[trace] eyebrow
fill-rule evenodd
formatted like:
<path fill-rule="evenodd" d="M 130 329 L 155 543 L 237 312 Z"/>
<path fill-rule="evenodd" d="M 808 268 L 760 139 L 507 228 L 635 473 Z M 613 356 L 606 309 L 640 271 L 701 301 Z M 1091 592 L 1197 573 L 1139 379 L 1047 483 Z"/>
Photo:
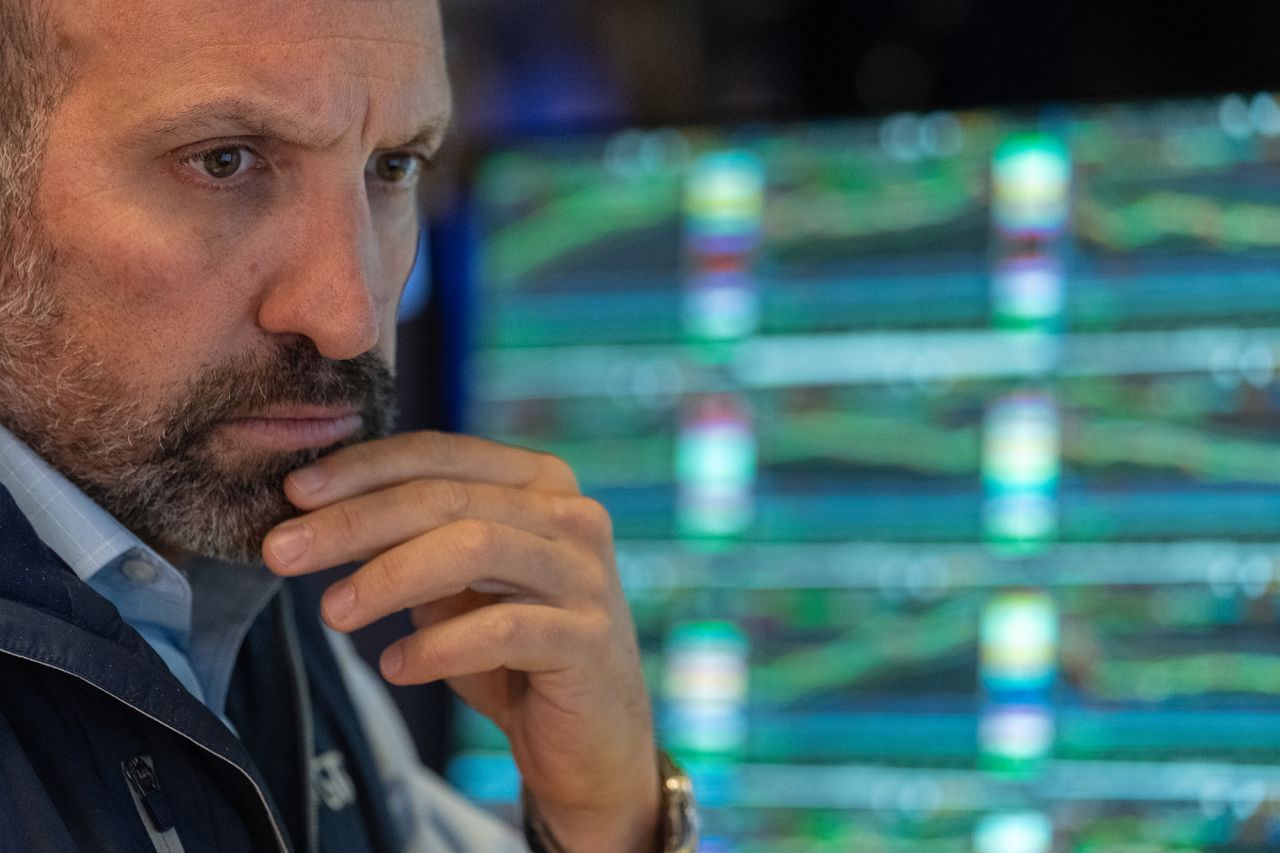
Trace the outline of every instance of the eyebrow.
<path fill-rule="evenodd" d="M 140 135 L 153 139 L 165 139 L 194 130 L 219 130 L 232 124 L 246 135 L 277 139 L 291 145 L 309 148 L 326 148 L 336 140 L 336 136 L 298 119 L 255 102 L 239 99 L 221 99 L 186 106 L 144 129 Z M 445 137 L 449 122 L 447 117 L 433 116 L 403 140 L 379 146 L 384 149 L 403 148 L 435 149 Z"/>
<path fill-rule="evenodd" d="M 419 148 L 433 151 L 440 146 L 447 132 L 449 124 L 448 119 L 433 119 L 423 125 L 405 141 L 381 147 L 386 149 L 407 148 Z"/>

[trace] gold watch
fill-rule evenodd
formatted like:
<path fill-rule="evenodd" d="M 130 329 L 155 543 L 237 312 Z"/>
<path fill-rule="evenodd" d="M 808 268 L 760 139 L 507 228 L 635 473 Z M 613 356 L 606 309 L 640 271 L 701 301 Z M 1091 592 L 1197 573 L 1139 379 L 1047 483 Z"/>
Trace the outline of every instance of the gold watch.
<path fill-rule="evenodd" d="M 696 853 L 700 836 L 700 821 L 692 784 L 689 777 L 670 757 L 665 751 L 659 750 L 658 757 L 662 791 L 662 814 L 661 838 L 664 844 L 661 853 Z"/>
<path fill-rule="evenodd" d="M 700 835 L 700 822 L 690 778 L 679 768 L 665 751 L 659 750 L 657 755 L 661 786 L 661 812 L 660 827 L 661 853 L 696 853 Z M 525 836 L 532 853 L 567 853 L 544 823 L 537 810 L 534 800 L 524 791 L 522 797 Z"/>

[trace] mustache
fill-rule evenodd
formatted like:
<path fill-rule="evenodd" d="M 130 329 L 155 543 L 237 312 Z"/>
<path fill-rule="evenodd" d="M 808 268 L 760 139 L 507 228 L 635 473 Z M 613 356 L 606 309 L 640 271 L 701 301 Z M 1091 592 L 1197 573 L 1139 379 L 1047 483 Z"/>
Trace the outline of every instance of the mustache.
<path fill-rule="evenodd" d="M 162 420 L 165 426 L 156 450 L 156 459 L 184 455 L 206 441 L 221 422 L 255 413 L 273 405 L 353 406 L 364 417 L 364 438 L 387 434 L 394 418 L 394 376 L 384 358 L 370 351 L 349 360 L 337 361 L 322 356 L 311 341 L 299 338 L 268 353 L 238 356 L 195 377 L 177 405 Z"/>

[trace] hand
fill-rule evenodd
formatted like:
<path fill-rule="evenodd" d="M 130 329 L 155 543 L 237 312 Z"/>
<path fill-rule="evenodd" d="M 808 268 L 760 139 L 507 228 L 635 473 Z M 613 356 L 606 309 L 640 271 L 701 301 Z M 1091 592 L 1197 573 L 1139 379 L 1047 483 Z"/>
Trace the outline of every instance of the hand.
<path fill-rule="evenodd" d="M 364 565 L 326 591 L 321 607 L 324 620 L 337 631 L 352 631 L 399 610 L 409 609 L 416 631 L 385 649 L 379 665 L 385 678 L 399 685 L 445 679 L 464 701 L 494 721 L 507 736 L 525 785 L 547 824 L 567 851 L 652 851 L 656 845 L 660 793 L 651 718 L 633 627 L 617 575 L 609 516 L 599 504 L 581 496 L 573 471 L 556 457 L 470 437 L 428 432 L 402 435 L 342 449 L 287 477 L 285 494 L 304 514 L 277 527 L 265 539 L 263 553 L 269 569 L 287 577 L 354 562 Z"/>

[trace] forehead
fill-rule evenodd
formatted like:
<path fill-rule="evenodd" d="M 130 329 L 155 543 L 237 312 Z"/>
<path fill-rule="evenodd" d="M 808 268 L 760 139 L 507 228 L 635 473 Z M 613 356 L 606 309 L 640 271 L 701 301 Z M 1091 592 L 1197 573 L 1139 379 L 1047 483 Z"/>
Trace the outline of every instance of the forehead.
<path fill-rule="evenodd" d="M 172 112 L 187 105 L 222 98 L 247 99 L 284 106 L 337 137 L 358 120 L 366 134 L 398 133 L 446 117 L 450 106 L 436 0 L 60 0 L 59 31 L 75 59 L 78 82 L 68 97 L 99 102 L 115 124 L 123 125 Z"/>

